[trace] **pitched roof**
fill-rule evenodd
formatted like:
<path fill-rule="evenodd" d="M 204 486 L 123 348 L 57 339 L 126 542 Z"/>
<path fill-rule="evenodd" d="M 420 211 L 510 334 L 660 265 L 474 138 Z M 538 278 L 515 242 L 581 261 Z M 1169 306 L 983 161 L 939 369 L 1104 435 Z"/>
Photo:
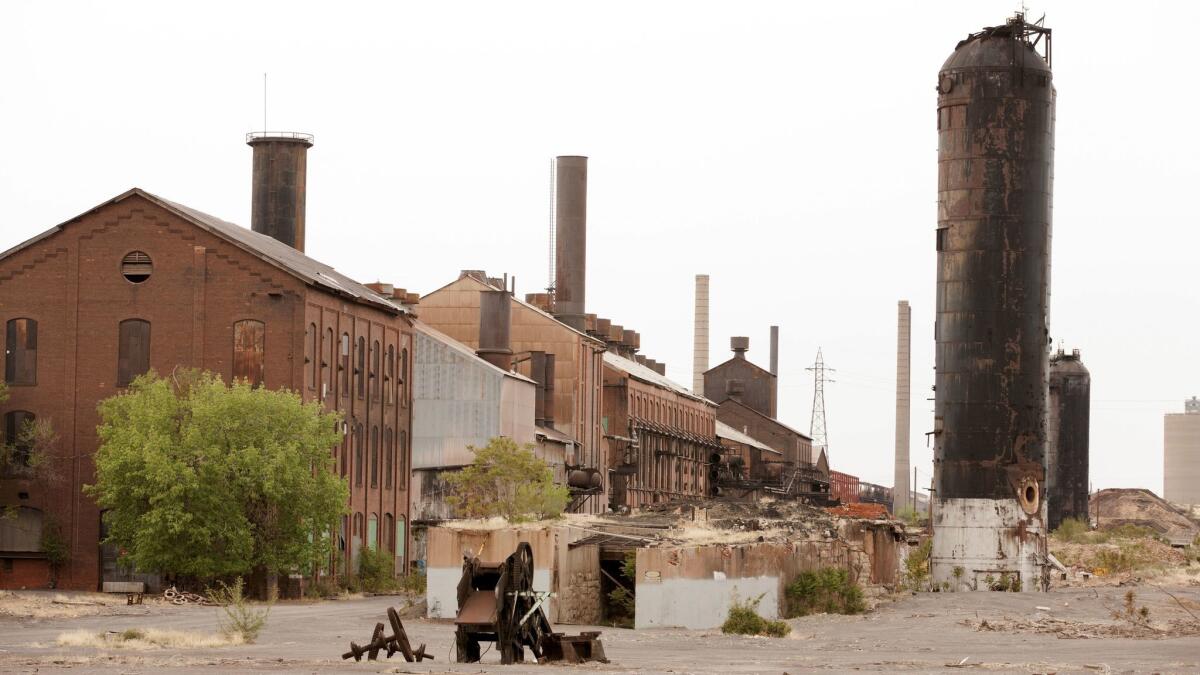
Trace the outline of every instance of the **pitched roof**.
<path fill-rule="evenodd" d="M 650 368 L 634 361 L 621 356 L 612 352 L 606 351 L 604 355 L 605 364 L 622 371 L 634 378 L 659 387 L 670 390 L 684 397 L 714 405 L 716 404 L 701 396 L 697 395 L 687 388 L 669 379 Z"/>
<path fill-rule="evenodd" d="M 783 453 L 770 447 L 763 443 L 727 424 L 717 421 L 715 429 L 717 437 L 726 439 L 762 450 L 777 455 L 783 455 Z"/>
<path fill-rule="evenodd" d="M 558 324 L 564 328 L 585 338 L 601 345 L 605 344 L 603 340 L 576 329 L 560 321 L 551 314 L 519 298 L 514 294 L 512 298 L 512 302 L 521 306 Z M 502 288 L 497 288 L 472 275 L 464 274 L 457 279 L 423 296 L 427 297 L 440 291 L 459 281 L 466 279 L 481 287 L 481 289 L 506 290 Z"/>
<path fill-rule="evenodd" d="M 476 352 L 464 344 L 424 323 L 420 320 L 414 319 L 412 323 L 415 330 L 445 345 L 465 358 L 491 369 L 497 373 L 536 385 L 535 381 L 519 373 L 511 371 L 506 371 L 478 356 Z"/>
<path fill-rule="evenodd" d="M 744 357 L 741 358 L 734 356 L 721 363 L 714 366 L 706 371 L 705 374 L 716 371 L 725 367 L 732 363 L 739 361 L 752 367 L 752 368 L 772 377 L 777 377 L 775 374 Z"/>
<path fill-rule="evenodd" d="M 776 419 L 767 416 L 747 405 L 731 398 L 727 398 L 718 405 L 722 406 L 729 404 L 733 404 L 758 416 L 790 432 L 798 435 L 810 441 L 813 440 L 808 435 L 793 428 L 783 423 Z"/>
<path fill-rule="evenodd" d="M 406 307 L 375 292 L 332 268 L 273 238 L 158 196 L 135 187 L 0 254 L 3 258 L 61 230 L 67 225 L 108 205 L 118 203 L 135 196 L 140 197 L 186 220 L 197 227 L 223 239 L 308 284 L 332 293 L 397 314 L 412 313 Z"/>

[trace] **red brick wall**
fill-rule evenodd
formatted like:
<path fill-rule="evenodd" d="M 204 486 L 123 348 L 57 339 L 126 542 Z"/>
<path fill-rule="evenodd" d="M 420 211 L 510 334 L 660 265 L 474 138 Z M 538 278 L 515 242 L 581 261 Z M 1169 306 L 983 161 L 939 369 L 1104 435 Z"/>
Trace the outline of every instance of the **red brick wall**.
<path fill-rule="evenodd" d="M 43 589 L 48 587 L 50 579 L 49 568 L 47 561 L 39 559 L 18 559 L 0 559 L 0 588 L 9 589 Z M 13 569 L 7 572 L 10 563 Z"/>

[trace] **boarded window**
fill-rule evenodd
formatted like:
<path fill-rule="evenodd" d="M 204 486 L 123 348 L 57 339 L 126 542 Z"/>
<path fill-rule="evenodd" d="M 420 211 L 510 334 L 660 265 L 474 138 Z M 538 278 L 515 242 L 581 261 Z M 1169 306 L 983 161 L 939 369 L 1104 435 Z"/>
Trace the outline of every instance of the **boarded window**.
<path fill-rule="evenodd" d="M 0 519 L 0 551 L 18 553 L 33 553 L 42 551 L 42 544 L 43 512 L 37 509 L 26 507 L 15 507 L 15 513 Z"/>
<path fill-rule="evenodd" d="M 371 550 L 378 550 L 378 518 L 376 514 L 372 513 L 369 517 L 367 523 L 367 535 L 366 539 L 367 545 Z"/>
<path fill-rule="evenodd" d="M 407 443 L 407 434 L 402 429 L 399 433 L 398 462 L 398 480 L 397 489 L 404 489 L 406 485 L 407 473 L 407 464 L 409 457 L 409 451 Z"/>
<path fill-rule="evenodd" d="M 245 380 L 255 387 L 262 386 L 264 382 L 265 364 L 265 326 L 263 322 L 251 319 L 247 319 L 233 323 L 233 379 L 238 380 Z"/>
<path fill-rule="evenodd" d="M 380 389 L 379 375 L 380 361 L 380 344 L 378 340 L 374 340 L 371 347 L 370 369 L 371 395 L 372 401 L 378 400 Z"/>
<path fill-rule="evenodd" d="M 406 386 L 408 378 L 408 351 L 406 348 L 401 350 L 401 361 L 398 387 L 400 403 L 403 407 L 408 405 L 408 396 Z"/>
<path fill-rule="evenodd" d="M 306 329 L 304 358 L 306 378 L 306 384 L 309 389 L 315 389 L 316 385 L 316 366 L 317 348 L 316 344 L 317 334 L 317 328 L 315 323 L 310 323 Z"/>
<path fill-rule="evenodd" d="M 350 439 L 344 439 L 340 449 L 340 476 L 344 479 L 348 474 L 348 457 L 350 450 Z"/>
<path fill-rule="evenodd" d="M 365 375 L 366 355 L 366 343 L 364 337 L 359 337 L 357 341 L 356 366 L 355 371 L 357 395 L 361 400 L 365 395 L 365 383 L 364 379 Z"/>
<path fill-rule="evenodd" d="M 357 423 L 354 432 L 355 456 L 354 461 L 355 482 L 356 486 L 362 486 L 364 475 L 364 432 L 362 423 Z"/>
<path fill-rule="evenodd" d="M 324 341 L 322 345 L 321 378 L 321 398 L 324 398 L 331 393 L 333 386 L 331 375 L 331 371 L 334 361 L 334 333 L 332 328 L 326 328 L 324 335 Z"/>
<path fill-rule="evenodd" d="M 377 426 L 372 426 L 371 431 L 370 484 L 372 488 L 378 487 L 379 467 L 379 430 Z"/>
<path fill-rule="evenodd" d="M 11 447 L 11 454 L 5 467 L 0 467 L 17 471 L 29 466 L 30 455 L 32 447 L 31 436 L 36 415 L 27 411 L 17 410 L 8 412 L 4 416 L 4 434 L 3 443 Z"/>
<path fill-rule="evenodd" d="M 340 373 L 340 390 L 342 396 L 350 396 L 350 373 L 351 369 L 350 354 L 350 338 L 348 333 L 343 333 L 341 337 L 340 350 L 340 363 L 339 367 Z"/>
<path fill-rule="evenodd" d="M 138 319 L 127 319 L 119 323 L 119 333 L 117 387 L 126 387 L 138 376 L 148 372 L 150 365 L 150 351 L 151 323 Z"/>
<path fill-rule="evenodd" d="M 384 433 L 384 449 L 385 453 L 384 470 L 384 476 L 385 488 L 391 489 L 393 484 L 394 462 L 395 451 L 394 442 L 394 435 L 392 430 L 389 426 Z"/>
<path fill-rule="evenodd" d="M 395 349 L 394 345 L 388 345 L 384 365 L 384 369 L 383 392 L 386 405 L 394 403 L 395 397 L 392 387 L 393 387 L 395 370 Z"/>
<path fill-rule="evenodd" d="M 382 536 L 384 540 L 384 549 L 390 552 L 394 552 L 394 537 L 395 533 L 394 518 L 391 513 L 385 513 L 383 520 L 383 525 Z"/>
<path fill-rule="evenodd" d="M 18 318 L 9 320 L 6 325 L 5 368 L 5 382 L 12 385 L 37 385 L 37 321 L 33 319 Z"/>

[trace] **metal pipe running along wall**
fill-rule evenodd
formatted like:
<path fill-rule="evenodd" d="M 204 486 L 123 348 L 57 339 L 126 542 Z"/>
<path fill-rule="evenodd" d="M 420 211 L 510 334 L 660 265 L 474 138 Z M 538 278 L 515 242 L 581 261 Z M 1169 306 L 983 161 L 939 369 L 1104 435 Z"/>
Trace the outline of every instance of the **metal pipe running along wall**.
<path fill-rule="evenodd" d="M 1048 309 L 1055 90 L 1048 61 L 1034 47 L 1040 41 L 1049 55 L 1049 29 L 1028 23 L 1019 14 L 1002 26 L 984 29 L 959 43 L 938 74 L 938 188 L 935 434 L 935 505 L 931 571 L 934 584 L 965 590 L 987 590 L 1001 584 L 1008 590 L 1040 590 L 1048 586 L 1043 463 L 1049 350 Z"/>

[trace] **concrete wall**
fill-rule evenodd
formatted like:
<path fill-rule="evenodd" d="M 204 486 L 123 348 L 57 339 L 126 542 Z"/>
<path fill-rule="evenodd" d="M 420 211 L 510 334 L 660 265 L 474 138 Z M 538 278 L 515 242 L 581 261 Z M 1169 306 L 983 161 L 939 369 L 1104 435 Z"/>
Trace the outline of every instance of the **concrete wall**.
<path fill-rule="evenodd" d="M 1194 413 L 1168 414 L 1164 416 L 1164 499 L 1178 504 L 1200 504 L 1200 414 Z"/>

